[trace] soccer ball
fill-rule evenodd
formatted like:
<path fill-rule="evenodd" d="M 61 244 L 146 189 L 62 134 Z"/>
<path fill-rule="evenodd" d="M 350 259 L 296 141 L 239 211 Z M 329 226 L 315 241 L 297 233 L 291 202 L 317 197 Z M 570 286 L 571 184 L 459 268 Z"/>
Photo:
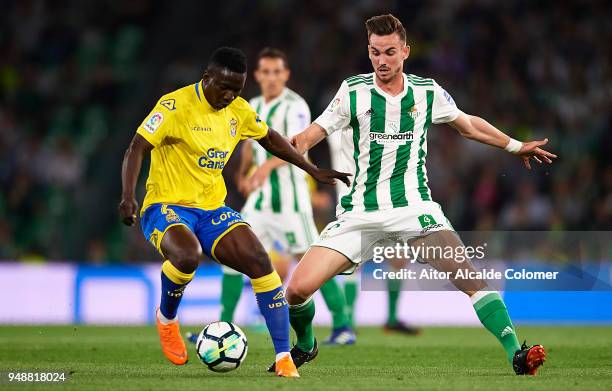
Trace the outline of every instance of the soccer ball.
<path fill-rule="evenodd" d="M 246 336 L 238 326 L 228 322 L 219 321 L 207 325 L 199 334 L 196 344 L 196 352 L 201 361 L 208 366 L 209 369 L 216 372 L 229 372 L 239 367 L 246 357 L 248 349 Z"/>

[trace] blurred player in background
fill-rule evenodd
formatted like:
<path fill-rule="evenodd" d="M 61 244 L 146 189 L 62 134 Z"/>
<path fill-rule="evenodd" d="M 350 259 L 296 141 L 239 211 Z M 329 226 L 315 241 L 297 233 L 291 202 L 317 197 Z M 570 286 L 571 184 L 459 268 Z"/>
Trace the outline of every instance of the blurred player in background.
<path fill-rule="evenodd" d="M 299 152 L 305 152 L 334 132 L 342 132 L 342 157 L 351 168 L 352 184 L 341 196 L 337 211 L 337 220 L 327 226 L 296 267 L 287 288 L 287 299 L 290 305 L 290 320 L 299 340 L 291 352 L 297 367 L 312 359 L 317 353 L 312 325 L 315 310 L 312 295 L 324 282 L 340 273 L 351 272 L 362 262 L 362 232 L 392 233 L 401 232 L 408 241 L 417 239 L 425 246 L 465 250 L 461 241 L 438 204 L 432 201 L 425 168 L 426 134 L 432 124 L 448 123 L 464 137 L 506 150 L 522 159 L 527 168 L 531 168 L 530 160 L 551 163 L 556 156 L 540 148 L 548 140 L 521 142 L 513 139 L 481 118 L 461 112 L 449 94 L 433 80 L 403 73 L 403 63 L 409 57 L 410 48 L 407 44 L 406 32 L 400 21 L 392 15 L 381 15 L 367 20 L 368 52 L 374 72 L 350 77 L 343 81 L 338 92 L 328 107 L 312 124 L 292 140 Z M 498 292 L 490 291 L 485 281 L 480 279 L 450 279 L 453 284 L 470 297 L 477 315 L 484 327 L 497 338 L 516 374 L 534 375 L 545 360 L 545 351 L 541 345 L 521 346 L 503 300 Z M 471 262 L 456 262 L 454 258 L 441 255 L 423 259 L 436 269 L 454 274 L 460 269 L 463 273 L 474 272 Z"/>
<path fill-rule="evenodd" d="M 389 279 L 387 282 L 387 320 L 383 326 L 384 332 L 396 332 L 407 335 L 417 335 L 421 332 L 421 328 L 406 324 L 398 319 L 398 307 L 402 281 L 398 279 Z M 355 306 L 358 294 L 358 273 L 356 272 L 349 275 L 344 276 L 344 289 L 347 308 L 346 312 L 349 320 L 349 324 L 352 329 L 355 329 L 354 318 Z M 350 167 L 343 167 L 341 141 L 341 132 L 335 132 L 327 137 L 330 153 L 332 168 L 341 171 L 350 169 Z M 405 262 L 401 260 L 394 260 L 387 263 L 395 270 L 399 270 L 405 267 Z M 336 189 L 337 195 L 340 195 L 343 191 L 341 184 L 337 184 Z"/>
<path fill-rule="evenodd" d="M 318 236 L 318 232 L 314 222 L 309 188 L 305 172 L 272 155 L 256 143 L 247 140 L 243 145 L 241 151 L 241 164 L 236 176 L 237 188 L 247 199 L 241 213 L 268 252 L 273 250 L 275 242 L 280 245 L 281 250 L 274 258 L 274 266 L 284 282 L 288 275 L 292 259 L 284 254 L 289 254 L 299 260 Z M 265 48 L 259 54 L 254 75 L 262 93 L 249 101 L 251 105 L 267 124 L 285 136 L 292 137 L 309 125 L 311 120 L 310 110 L 303 98 L 286 86 L 290 76 L 290 70 L 286 54 L 278 49 Z M 326 342 L 330 344 L 351 344 L 355 342 L 355 335 L 349 327 L 349 322 L 345 310 L 344 294 L 336 280 L 332 279 L 321 286 L 320 290 L 332 315 L 333 323 L 332 333 Z M 224 265 L 221 301 L 222 307 L 221 320 L 231 322 L 243 288 L 242 274 Z"/>
<path fill-rule="evenodd" d="M 221 263 L 250 276 L 260 310 L 265 319 L 276 353 L 276 375 L 286 377 L 300 377 L 289 353 L 289 335 L 288 312 L 281 281 L 260 242 L 238 213 L 223 204 L 227 193 L 221 173 L 239 140 L 256 139 L 267 151 L 299 166 L 318 180 L 333 184 L 335 176 L 348 182 L 347 177 L 332 170 L 319 169 L 310 163 L 289 144 L 286 138 L 268 127 L 244 99 L 239 97 L 246 80 L 246 57 L 240 50 L 233 48 L 220 48 L 213 53 L 201 81 L 164 95 L 138 129 L 124 157 L 122 171 L 122 195 L 119 210 L 123 222 L 129 226 L 135 223 L 138 204 L 135 198 L 135 190 L 143 158 L 151 153 L 151 164 L 146 186 L 147 191 L 141 212 L 141 225 L 145 236 L 164 258 L 161 275 L 162 292 L 160 305 L 156 312 L 157 328 L 163 353 L 173 364 L 182 365 L 188 361 L 187 351 L 179 329 L 177 311 L 186 285 L 192 280 L 203 253 Z"/>

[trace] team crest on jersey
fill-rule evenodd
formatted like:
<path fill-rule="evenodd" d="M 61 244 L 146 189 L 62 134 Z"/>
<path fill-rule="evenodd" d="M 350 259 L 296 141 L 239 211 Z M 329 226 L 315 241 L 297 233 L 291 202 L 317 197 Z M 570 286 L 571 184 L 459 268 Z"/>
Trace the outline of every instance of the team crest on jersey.
<path fill-rule="evenodd" d="M 421 113 L 420 113 L 415 105 L 408 111 L 408 115 L 414 120 L 418 119 Z"/>
<path fill-rule="evenodd" d="M 160 104 L 161 105 L 167 109 L 171 111 L 175 110 L 176 106 L 175 105 L 175 99 L 166 99 L 168 100 L 161 101 Z"/>
<path fill-rule="evenodd" d="M 232 137 L 236 137 L 237 131 L 237 123 L 236 119 L 232 118 L 229 122 L 230 126 L 230 134 Z"/>
<path fill-rule="evenodd" d="M 157 112 L 153 114 L 152 114 L 150 118 L 147 120 L 143 126 L 145 130 L 151 134 L 153 134 L 159 127 L 162 124 L 163 120 L 163 115 L 161 112 Z"/>

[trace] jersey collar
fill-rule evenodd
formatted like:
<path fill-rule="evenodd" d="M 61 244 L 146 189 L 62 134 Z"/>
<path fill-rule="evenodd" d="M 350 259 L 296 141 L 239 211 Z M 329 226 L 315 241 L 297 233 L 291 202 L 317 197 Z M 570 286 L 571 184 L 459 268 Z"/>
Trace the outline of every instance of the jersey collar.
<path fill-rule="evenodd" d="M 380 94 L 384 96 L 387 100 L 393 100 L 391 101 L 400 100 L 406 95 L 408 88 L 408 81 L 407 77 L 405 73 L 402 73 L 403 81 L 403 89 L 401 93 L 395 96 L 393 96 L 384 91 L 377 85 L 375 71 L 373 74 L 374 83 L 373 84 L 375 90 Z"/>
<path fill-rule="evenodd" d="M 200 81 L 194 84 L 194 88 L 196 95 L 198 99 L 202 104 L 207 111 L 215 111 L 213 107 L 209 104 L 204 95 L 203 82 L 201 79 Z"/>

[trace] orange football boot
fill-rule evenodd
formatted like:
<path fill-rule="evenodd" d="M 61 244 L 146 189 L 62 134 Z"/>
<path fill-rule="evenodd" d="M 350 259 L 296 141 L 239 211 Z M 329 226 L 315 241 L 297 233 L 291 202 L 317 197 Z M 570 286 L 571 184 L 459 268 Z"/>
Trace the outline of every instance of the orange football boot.
<path fill-rule="evenodd" d="M 296 378 L 300 377 L 296 367 L 290 355 L 288 354 L 282 358 L 275 363 L 275 371 L 277 376 L 284 377 Z"/>
<path fill-rule="evenodd" d="M 159 307 L 156 310 L 156 320 L 157 328 L 163 353 L 169 361 L 176 365 L 184 365 L 188 360 L 187 350 L 181 335 L 178 320 L 165 325 L 159 319 Z"/>
<path fill-rule="evenodd" d="M 517 375 L 529 375 L 533 376 L 537 374 L 539 367 L 543 365 L 546 360 L 546 351 L 542 345 L 527 346 L 525 341 L 522 345 L 520 350 L 516 351 L 513 360 L 513 369 Z"/>
<path fill-rule="evenodd" d="M 542 345 L 534 345 L 528 352 L 526 360 L 529 375 L 536 375 L 539 367 L 543 365 L 546 359 L 546 352 Z"/>

